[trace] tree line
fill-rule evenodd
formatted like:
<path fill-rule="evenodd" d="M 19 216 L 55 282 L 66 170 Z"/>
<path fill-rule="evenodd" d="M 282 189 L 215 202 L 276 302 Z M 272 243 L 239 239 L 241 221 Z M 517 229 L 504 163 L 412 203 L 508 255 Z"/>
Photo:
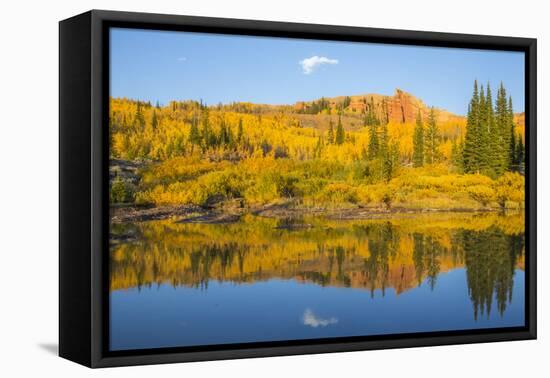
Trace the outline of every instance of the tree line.
<path fill-rule="evenodd" d="M 498 90 L 496 100 L 493 104 L 491 88 L 487 83 L 486 91 L 482 85 L 479 90 L 477 80 L 474 83 L 473 95 L 469 103 L 465 137 L 457 149 L 461 156 L 460 162 L 464 173 L 480 173 L 492 177 L 497 177 L 508 171 L 513 171 L 524 173 L 525 167 L 525 159 L 524 146 L 521 135 L 517 134 L 515 130 L 512 97 L 507 97 L 506 90 L 502 82 Z"/>

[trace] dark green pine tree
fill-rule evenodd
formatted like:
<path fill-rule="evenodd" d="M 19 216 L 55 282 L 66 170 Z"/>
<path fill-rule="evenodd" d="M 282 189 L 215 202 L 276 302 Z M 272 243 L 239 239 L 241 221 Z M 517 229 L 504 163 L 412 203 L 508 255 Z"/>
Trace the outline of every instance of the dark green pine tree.
<path fill-rule="evenodd" d="M 510 136 L 508 129 L 508 109 L 506 91 L 502 82 L 501 83 L 497 95 L 495 110 L 495 130 L 498 130 L 498 144 L 497 148 L 498 156 L 498 165 L 497 174 L 501 174 L 509 168 L 509 150 Z"/>
<path fill-rule="evenodd" d="M 350 106 L 351 102 L 351 98 L 348 96 L 347 95 L 344 99 L 343 103 L 342 106 L 343 104 L 343 109 L 345 109 Z"/>
<path fill-rule="evenodd" d="M 158 126 L 158 120 L 155 109 L 152 113 L 151 125 L 153 130 L 157 130 L 156 129 Z"/>
<path fill-rule="evenodd" d="M 489 82 L 487 88 L 486 107 L 487 105 L 487 126 L 488 134 L 487 132 L 486 150 L 487 158 L 489 165 L 487 174 L 492 177 L 498 176 L 500 171 L 499 166 L 499 146 L 501 139 L 500 131 L 498 127 L 496 127 L 496 123 L 494 111 L 492 94 Z"/>
<path fill-rule="evenodd" d="M 226 130 L 227 136 L 227 143 L 228 147 L 232 149 L 235 147 L 236 143 L 235 135 L 234 134 L 232 129 L 230 125 L 227 125 L 227 132 Z"/>
<path fill-rule="evenodd" d="M 506 137 L 503 138 L 504 148 L 503 155 L 505 155 L 506 161 L 506 170 L 513 170 L 513 162 L 516 149 L 514 137 L 515 133 L 515 125 L 514 120 L 513 105 L 511 95 L 508 99 L 507 108 L 507 118 L 506 116 L 507 124 L 505 130 Z"/>
<path fill-rule="evenodd" d="M 217 140 L 219 143 L 219 145 L 224 146 L 228 145 L 229 141 L 227 125 L 226 126 L 225 120 L 222 119 L 220 125 L 220 131 Z"/>
<path fill-rule="evenodd" d="M 335 143 L 339 145 L 343 144 L 345 140 L 345 132 L 342 123 L 341 119 L 341 115 L 339 115 L 335 138 Z"/>
<path fill-rule="evenodd" d="M 425 148 L 424 143 L 424 126 L 423 124 L 420 109 L 417 115 L 416 123 L 413 136 L 413 167 L 422 167 L 424 164 L 424 152 Z"/>
<path fill-rule="evenodd" d="M 381 127 L 381 131 L 379 145 L 379 151 L 378 156 L 380 160 L 381 168 L 381 174 L 384 180 L 387 182 L 391 179 L 392 175 L 392 166 L 393 168 L 392 159 L 392 153 L 389 142 L 389 137 L 388 128 L 385 122 Z"/>
<path fill-rule="evenodd" d="M 213 143 L 215 137 L 210 127 L 209 114 L 209 112 L 206 106 L 202 112 L 201 121 L 202 127 L 201 132 L 201 136 L 203 144 L 203 149 L 207 149 L 212 146 L 216 143 Z"/>
<path fill-rule="evenodd" d="M 330 144 L 334 144 L 334 129 L 332 120 L 331 118 L 329 122 L 328 139 L 328 143 Z"/>
<path fill-rule="evenodd" d="M 380 124 L 380 122 L 376 116 L 375 111 L 375 107 L 373 98 L 372 96 L 370 102 L 368 105 L 368 109 L 365 118 L 365 126 L 369 126 L 378 125 Z"/>
<path fill-rule="evenodd" d="M 514 132 L 512 132 L 510 146 L 510 158 L 509 158 L 511 163 L 510 168 L 511 171 L 518 171 L 518 166 L 517 145 L 516 136 Z"/>
<path fill-rule="evenodd" d="M 463 157 L 463 141 L 461 140 L 460 139 L 457 143 L 457 139 L 453 139 L 452 146 L 451 155 L 451 159 L 452 163 L 456 170 L 460 173 L 462 173 L 464 168 Z"/>
<path fill-rule="evenodd" d="M 479 144 L 479 96 L 477 80 L 474 83 L 474 88 L 472 97 L 468 109 L 466 132 L 463 149 L 463 167 L 465 173 L 473 173 L 478 171 L 478 152 L 477 148 Z"/>
<path fill-rule="evenodd" d="M 137 109 L 134 118 L 134 127 L 138 128 L 139 130 L 143 131 L 145 127 L 145 119 L 141 108 L 141 104 L 138 100 L 137 105 Z"/>
<path fill-rule="evenodd" d="M 488 125 L 488 105 L 483 86 L 480 87 L 479 104 L 479 117 L 478 132 L 477 157 L 478 171 L 486 175 L 490 173 L 490 167 L 489 146 L 488 144 L 490 139 Z"/>
<path fill-rule="evenodd" d="M 369 128 L 368 158 L 373 159 L 377 157 L 379 150 L 378 126 L 380 123 L 375 114 L 375 110 L 373 97 L 371 97 L 370 103 L 368 107 L 368 110 L 366 118 L 366 122 Z"/>
<path fill-rule="evenodd" d="M 243 126 L 242 118 L 240 118 L 238 123 L 237 138 L 237 143 L 240 144 L 243 142 L 244 131 Z"/>
<path fill-rule="evenodd" d="M 189 142 L 192 146 L 195 145 L 199 146 L 201 142 L 201 137 L 197 124 L 196 116 L 194 113 L 189 136 Z"/>
<path fill-rule="evenodd" d="M 317 143 L 315 147 L 314 153 L 314 157 L 318 159 L 319 158 L 321 157 L 322 151 L 324 144 L 324 142 L 322 134 L 320 134 L 318 138 Z"/>
<path fill-rule="evenodd" d="M 525 149 L 523 141 L 521 135 L 517 135 L 516 149 L 516 153 L 517 169 L 519 173 L 524 174 L 525 174 Z"/>
<path fill-rule="evenodd" d="M 369 126 L 369 136 L 368 153 L 368 157 L 369 159 L 373 159 L 377 157 L 379 151 L 379 147 L 378 128 L 377 124 L 374 123 Z"/>
<path fill-rule="evenodd" d="M 428 164 L 432 164 L 436 162 L 438 158 L 439 137 L 439 133 L 437 125 L 436 117 L 434 108 L 432 107 L 429 114 L 427 125 L 426 133 L 424 141 L 425 149 L 425 162 Z"/>

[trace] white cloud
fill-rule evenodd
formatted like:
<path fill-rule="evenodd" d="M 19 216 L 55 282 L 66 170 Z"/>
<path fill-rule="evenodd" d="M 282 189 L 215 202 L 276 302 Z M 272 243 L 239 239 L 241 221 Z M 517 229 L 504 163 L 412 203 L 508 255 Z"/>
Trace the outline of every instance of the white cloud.
<path fill-rule="evenodd" d="M 177 60 L 181 62 L 185 62 L 187 60 L 186 57 L 179 57 Z"/>
<path fill-rule="evenodd" d="M 325 57 L 316 56 L 312 56 L 312 57 L 301 60 L 299 63 L 302 67 L 304 74 L 310 74 L 319 66 L 323 64 L 329 64 L 333 65 L 338 64 L 338 60 L 336 59 L 332 59 Z"/>
<path fill-rule="evenodd" d="M 303 315 L 303 324 L 314 328 L 321 327 L 325 327 L 329 325 L 338 323 L 338 319 L 334 317 L 333 317 L 326 319 L 321 318 L 316 316 L 310 309 L 306 309 Z"/>

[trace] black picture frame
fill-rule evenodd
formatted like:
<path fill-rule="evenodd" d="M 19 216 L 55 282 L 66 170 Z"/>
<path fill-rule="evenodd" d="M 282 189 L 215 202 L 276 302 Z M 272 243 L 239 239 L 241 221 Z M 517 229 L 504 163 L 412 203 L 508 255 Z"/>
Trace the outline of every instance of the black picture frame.
<path fill-rule="evenodd" d="M 304 354 L 471 343 L 536 339 L 536 301 L 536 66 L 537 62 L 536 39 L 396 30 L 184 16 L 93 10 L 60 22 L 59 28 L 59 160 L 59 356 L 90 367 L 102 367 Z M 390 335 L 222 345 L 218 346 L 170 348 L 114 352 L 108 352 L 108 249 L 109 245 L 108 156 L 109 41 L 107 29 L 114 26 L 132 28 L 294 38 L 479 49 L 520 51 L 525 53 L 526 197 L 526 269 L 525 327 Z"/>

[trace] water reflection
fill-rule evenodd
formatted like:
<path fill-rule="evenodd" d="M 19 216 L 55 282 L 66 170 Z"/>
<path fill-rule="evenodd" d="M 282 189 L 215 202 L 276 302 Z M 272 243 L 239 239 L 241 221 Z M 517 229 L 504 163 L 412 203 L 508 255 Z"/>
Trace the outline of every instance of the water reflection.
<path fill-rule="evenodd" d="M 325 319 L 315 315 L 312 310 L 308 308 L 309 309 L 306 309 L 303 315 L 303 324 L 314 328 L 320 327 L 324 327 L 328 326 L 332 324 L 336 324 L 338 323 L 338 319 L 334 317 L 327 318 Z"/>
<path fill-rule="evenodd" d="M 514 295 L 524 295 L 512 292 L 516 269 L 523 269 L 524 255 L 524 215 L 502 216 L 494 214 L 474 215 L 441 214 L 406 217 L 387 220 L 338 221 L 315 218 L 280 220 L 247 216 L 237 223 L 220 225 L 196 224 L 181 224 L 165 221 L 120 225 L 112 227 L 111 250 L 111 290 L 160 286 L 167 283 L 175 287 L 186 287 L 207 290 L 212 281 L 239 284 L 261 282 L 276 279 L 315 284 L 321 287 L 352 288 L 366 290 L 372 298 L 379 289 L 383 297 L 390 287 L 398 295 L 415 288 L 425 282 L 433 292 L 442 273 L 465 268 L 467 288 L 475 319 L 482 315 L 489 316 L 495 304 L 499 314 L 503 314 Z M 316 328 L 337 324 L 338 318 L 316 316 L 312 309 L 307 308 L 303 315 L 303 324 Z"/>

